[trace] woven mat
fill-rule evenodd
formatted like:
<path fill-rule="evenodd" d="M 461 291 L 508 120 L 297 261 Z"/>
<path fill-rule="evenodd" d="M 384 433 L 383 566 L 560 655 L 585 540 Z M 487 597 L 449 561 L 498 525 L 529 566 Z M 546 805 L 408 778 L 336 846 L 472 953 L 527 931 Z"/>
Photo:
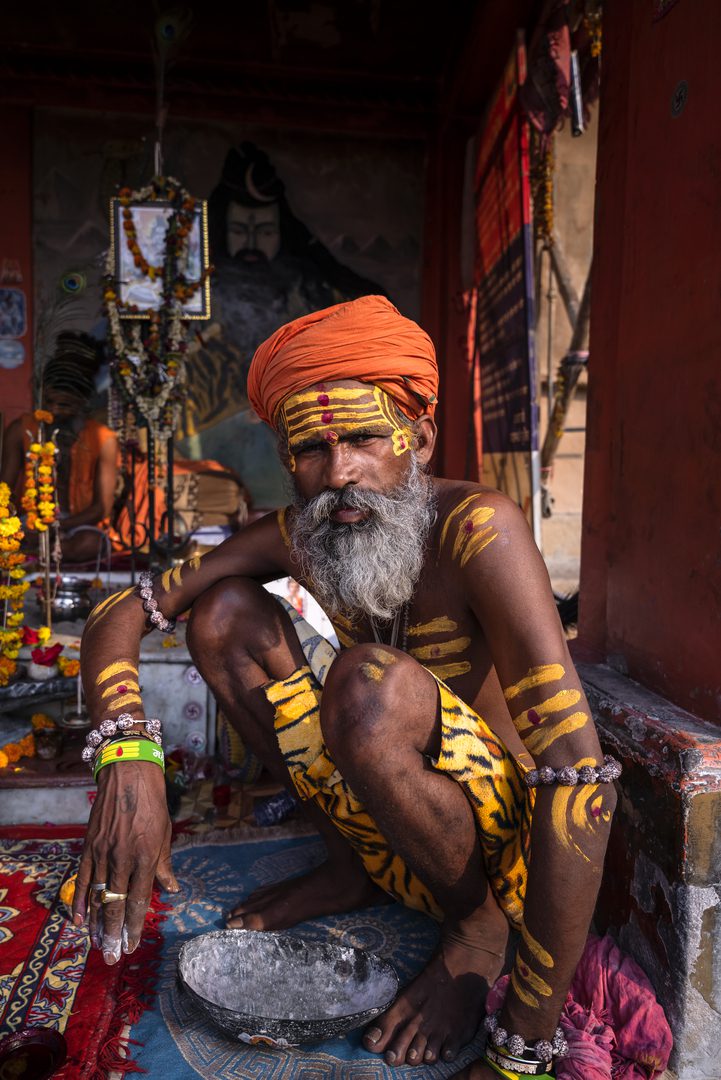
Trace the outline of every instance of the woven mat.
<path fill-rule="evenodd" d="M 132 1028 L 132 1038 L 145 1045 L 135 1049 L 135 1060 L 154 1078 L 225 1080 L 381 1080 L 393 1078 L 420 1080 L 450 1076 L 479 1055 L 481 1039 L 469 1045 L 454 1063 L 430 1066 L 389 1068 L 378 1055 L 367 1053 L 361 1045 L 361 1031 L 349 1033 L 349 1037 L 289 1050 L 251 1047 L 228 1039 L 195 1010 L 176 979 L 178 953 L 183 943 L 195 935 L 224 927 L 223 915 L 243 896 L 261 886 L 307 871 L 324 858 L 324 847 L 316 835 L 297 825 L 262 829 L 248 827 L 237 832 L 182 838 L 173 853 L 174 870 L 182 888 L 163 926 L 162 957 L 158 977 L 156 1005 Z M 300 924 L 291 931 L 309 939 L 326 940 L 366 948 L 390 960 L 403 984 L 424 967 L 437 941 L 438 925 L 421 914 L 393 904 Z"/>

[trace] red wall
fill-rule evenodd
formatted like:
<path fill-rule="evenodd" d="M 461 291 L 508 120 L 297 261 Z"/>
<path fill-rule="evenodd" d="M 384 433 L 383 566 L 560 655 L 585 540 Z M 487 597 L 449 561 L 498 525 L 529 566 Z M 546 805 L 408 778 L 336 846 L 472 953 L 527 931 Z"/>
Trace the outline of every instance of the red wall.
<path fill-rule="evenodd" d="M 0 408 L 6 424 L 27 408 L 31 401 L 32 340 L 32 111 L 26 108 L 4 105 L 2 109 L 3 158 L 0 170 L 0 285 L 22 289 L 26 295 L 27 315 L 27 332 L 20 340 L 26 352 L 22 366 L 11 369 L 0 367 Z M 1 276 L 15 265 L 19 266 L 22 283 L 11 280 L 3 281 Z"/>
<path fill-rule="evenodd" d="M 653 22 L 654 4 L 612 0 L 605 5 L 597 189 L 579 645 L 586 654 L 622 656 L 632 677 L 703 717 L 721 720 L 721 126 L 718 103 L 718 54 L 721 41 L 721 5 L 679 0 L 660 21 Z M 685 109 L 673 117 L 672 96 L 681 79 L 689 84 Z"/>

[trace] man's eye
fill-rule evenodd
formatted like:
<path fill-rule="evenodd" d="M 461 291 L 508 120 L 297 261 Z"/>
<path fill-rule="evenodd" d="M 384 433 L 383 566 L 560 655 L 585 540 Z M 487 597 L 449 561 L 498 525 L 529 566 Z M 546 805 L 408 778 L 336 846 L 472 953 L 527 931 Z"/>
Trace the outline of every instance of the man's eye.
<path fill-rule="evenodd" d="M 379 436 L 372 434 L 357 434 L 349 437 L 348 441 L 353 445 L 361 445 L 369 443 L 381 436 Z"/>

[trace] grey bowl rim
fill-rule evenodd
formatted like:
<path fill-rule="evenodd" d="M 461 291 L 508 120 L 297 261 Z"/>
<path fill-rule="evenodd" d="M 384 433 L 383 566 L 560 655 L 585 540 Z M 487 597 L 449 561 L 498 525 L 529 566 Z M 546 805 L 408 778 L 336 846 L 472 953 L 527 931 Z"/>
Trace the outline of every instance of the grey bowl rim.
<path fill-rule="evenodd" d="M 294 1023 L 306 1025 L 320 1022 L 324 1019 L 334 1023 L 353 1019 L 371 1011 L 376 1015 L 389 1007 L 397 996 L 400 986 L 400 981 L 397 973 L 390 962 L 376 953 L 351 945 L 339 945 L 334 942 L 312 940 L 282 931 L 258 931 L 240 928 L 227 928 L 207 932 L 195 936 L 184 942 L 178 954 L 177 971 L 183 986 L 190 990 L 194 996 L 231 1016 L 240 1016 L 275 1023 Z M 311 945 L 327 945 L 337 948 L 349 949 L 353 952 L 372 957 L 387 968 L 395 984 L 392 996 L 384 1004 L 341 1016 L 290 1021 L 288 1017 L 274 1017 L 253 1013 L 241 1012 L 213 1002 L 199 993 L 185 978 L 181 969 L 181 963 L 184 952 L 202 938 L 227 934 L 236 935 L 261 934 L 267 937 L 288 938 Z"/>

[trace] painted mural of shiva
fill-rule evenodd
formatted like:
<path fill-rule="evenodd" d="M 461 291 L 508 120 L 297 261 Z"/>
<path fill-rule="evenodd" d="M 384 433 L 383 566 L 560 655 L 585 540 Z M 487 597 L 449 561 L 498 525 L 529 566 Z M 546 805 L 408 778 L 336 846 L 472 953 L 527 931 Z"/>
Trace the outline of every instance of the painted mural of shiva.
<path fill-rule="evenodd" d="M 394 1065 L 452 1061 L 479 1026 L 488 989 L 502 970 L 510 926 L 521 931 L 503 1011 L 486 1023 L 493 1030 L 484 1057 L 463 1071 L 466 1078 L 548 1074 L 564 1043 L 556 1025 L 593 913 L 615 799 L 616 762 L 604 758 L 559 620 L 545 567 L 521 511 L 501 493 L 467 482 L 433 478 L 428 470 L 435 443 L 438 375 L 433 345 L 425 332 L 381 297 L 368 296 L 305 316 L 283 326 L 256 350 L 249 374 L 249 397 L 260 418 L 273 427 L 296 493 L 293 504 L 258 521 L 208 554 L 164 574 L 143 589 L 121 592 L 94 609 L 82 642 L 82 677 L 95 725 L 125 714 L 142 733 L 143 711 L 136 675 L 142 634 L 191 607 L 188 637 L 191 652 L 225 714 L 278 781 L 294 788 L 327 845 L 327 861 L 308 874 L 237 900 L 228 926 L 271 930 L 393 898 L 433 916 L 441 922 L 440 945 L 426 968 L 364 1034 L 364 1046 Z M 110 965 L 138 945 L 154 876 L 169 890 L 177 889 L 169 857 L 170 830 L 162 771 L 151 759 L 101 767 L 76 894 L 75 923 L 88 919 L 92 937 Z M 303 623 L 260 584 L 288 575 L 302 581 L 329 613 L 343 648 L 319 664 Z M 105 885 L 115 900 L 92 887 Z"/>

